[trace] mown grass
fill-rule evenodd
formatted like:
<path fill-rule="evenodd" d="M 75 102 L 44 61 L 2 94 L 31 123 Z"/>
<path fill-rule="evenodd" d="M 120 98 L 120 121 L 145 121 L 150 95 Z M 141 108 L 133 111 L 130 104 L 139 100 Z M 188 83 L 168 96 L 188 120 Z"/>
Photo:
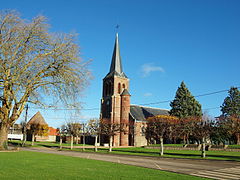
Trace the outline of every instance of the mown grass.
<path fill-rule="evenodd" d="M 34 142 L 34 145 L 31 147 L 43 147 L 41 146 L 50 147 L 59 147 L 60 145 L 59 143 L 55 142 Z M 10 140 L 8 141 L 10 145 L 11 144 L 18 146 L 21 146 L 22 142 L 23 141 L 17 140 Z M 32 141 L 31 143 L 31 141 L 26 141 L 25 147 L 26 146 L 31 146 Z M 70 146 L 70 143 L 62 143 L 62 146 Z M 73 146 L 83 146 L 83 144 L 73 144 Z M 88 146 L 86 143 L 84 146 Z"/>
<path fill-rule="evenodd" d="M 228 145 L 228 148 L 232 149 L 230 148 L 235 149 L 240 149 L 240 145 Z"/>
<path fill-rule="evenodd" d="M 139 147 L 132 147 L 128 148 L 113 148 L 112 154 L 121 154 L 130 155 L 149 156 L 159 156 L 159 149 L 150 149 Z M 162 157 L 175 158 L 185 158 L 198 159 L 202 159 L 201 155 L 201 151 L 195 150 L 164 150 L 164 156 Z M 240 154 L 239 152 L 219 151 L 206 151 L 206 155 L 207 157 L 203 159 L 227 160 L 229 160 L 240 161 Z M 98 151 L 98 153 L 109 153 L 108 150 L 108 149 L 99 148 Z M 94 149 L 87 149 L 84 151 L 89 152 L 94 152 Z M 72 150 L 75 151 L 82 151 L 82 149 L 78 149 L 76 148 Z"/>
<path fill-rule="evenodd" d="M 185 145 L 183 144 L 164 144 L 164 146 L 169 147 L 182 147 Z M 152 147 L 158 147 L 161 145 L 157 144 L 152 144 L 148 146 Z"/>
<path fill-rule="evenodd" d="M 20 151 L 22 152 L 0 152 L 0 160 L 0 179 L 9 180 L 21 179 L 52 180 L 59 180 L 65 179 L 70 180 L 74 179 L 99 180 L 105 179 L 104 180 L 112 179 L 110 180 L 125 179 L 150 179 L 183 179 L 181 180 L 190 179 L 201 179 L 197 177 L 167 172 L 151 169 L 120 164 L 101 161 L 84 159 L 74 157 L 70 157 L 59 155 L 34 152 Z"/>
<path fill-rule="evenodd" d="M 113 148 L 112 154 L 123 154 L 130 155 L 149 156 L 159 156 L 159 149 L 149 149 L 141 147 L 131 147 L 127 148 Z M 164 150 L 164 156 L 162 157 L 177 158 L 185 158 L 198 159 L 202 159 L 201 155 L 201 151 L 197 150 Z M 219 150 L 220 151 L 206 151 L 206 159 L 225 160 L 229 160 L 240 161 L 240 152 L 235 152 Z M 45 142 L 36 142 L 34 146 L 35 147 L 59 147 L 59 143 Z M 98 148 L 98 153 L 109 153 L 107 148 Z M 85 151 L 88 152 L 94 152 L 94 148 L 87 149 L 86 147 Z M 168 144 L 165 146 L 183 146 L 180 144 L 181 145 L 172 144 Z M 80 148 L 74 148 L 73 151 L 84 151 Z M 231 148 L 237 148 L 240 146 L 238 145 L 230 145 Z M 71 145 L 69 144 L 65 144 L 64 142 L 63 146 L 68 147 Z M 78 145 L 74 144 L 74 146 L 82 146 L 82 144 L 78 144 Z M 31 142 L 27 142 L 27 146 L 31 144 Z M 69 150 L 69 148 L 63 148 L 63 150 Z M 15 141 L 15 143 L 19 143 L 21 141 Z"/>
<path fill-rule="evenodd" d="M 181 158 L 186 158 L 201 159 L 201 151 L 197 150 L 165 150 L 164 153 L 164 157 Z M 233 160 L 240 161 L 240 153 L 238 152 L 220 151 L 206 151 L 206 156 L 208 156 L 204 159 L 208 159 L 227 160 Z M 126 148 L 128 149 L 121 148 L 117 148 L 119 149 L 114 149 L 114 152 L 126 154 L 144 155 L 151 156 L 159 156 L 159 149 L 155 149 L 137 148 Z"/>

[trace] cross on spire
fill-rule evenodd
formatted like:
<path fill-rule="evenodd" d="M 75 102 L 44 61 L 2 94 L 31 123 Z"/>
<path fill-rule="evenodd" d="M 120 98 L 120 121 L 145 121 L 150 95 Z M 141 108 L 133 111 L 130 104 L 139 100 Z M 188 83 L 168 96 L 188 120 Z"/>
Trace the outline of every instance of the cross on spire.
<path fill-rule="evenodd" d="M 120 27 L 120 25 L 118 23 L 115 28 L 116 28 L 117 31 L 117 33 Z"/>

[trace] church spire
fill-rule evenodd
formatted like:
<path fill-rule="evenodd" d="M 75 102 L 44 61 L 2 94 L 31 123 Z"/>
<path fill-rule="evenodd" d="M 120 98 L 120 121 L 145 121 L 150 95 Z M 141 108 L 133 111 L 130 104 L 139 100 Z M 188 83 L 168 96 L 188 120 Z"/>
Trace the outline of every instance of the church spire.
<path fill-rule="evenodd" d="M 126 77 L 126 76 L 123 72 L 121 59 L 120 52 L 119 42 L 118 38 L 118 34 L 117 32 L 115 42 L 114 49 L 112 57 L 112 59 L 109 73 L 107 74 L 110 75 L 114 75 L 122 77 Z"/>

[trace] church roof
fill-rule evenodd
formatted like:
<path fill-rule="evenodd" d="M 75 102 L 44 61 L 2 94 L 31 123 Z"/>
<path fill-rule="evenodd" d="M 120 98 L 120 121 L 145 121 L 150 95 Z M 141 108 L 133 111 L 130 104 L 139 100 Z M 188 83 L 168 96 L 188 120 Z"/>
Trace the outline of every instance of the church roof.
<path fill-rule="evenodd" d="M 130 94 L 128 90 L 126 89 L 125 88 L 121 94 L 121 96 L 126 95 L 130 96 Z"/>
<path fill-rule="evenodd" d="M 45 120 L 39 111 L 28 121 L 27 125 L 35 124 L 46 125 L 47 125 L 46 121 Z"/>
<path fill-rule="evenodd" d="M 108 77 L 113 76 L 117 76 L 127 78 L 127 77 L 124 73 L 123 71 L 121 59 L 120 52 L 119 42 L 118 38 L 118 34 L 116 34 L 115 44 L 114 46 L 114 50 L 113 52 L 111 64 L 109 73 L 105 76 Z"/>
<path fill-rule="evenodd" d="M 147 118 L 150 117 L 158 115 L 167 115 L 169 114 L 169 110 L 162 109 L 158 108 L 154 108 L 141 106 L 135 105 L 131 105 L 130 108 L 130 114 L 134 120 L 135 119 L 137 121 L 146 121 Z"/>

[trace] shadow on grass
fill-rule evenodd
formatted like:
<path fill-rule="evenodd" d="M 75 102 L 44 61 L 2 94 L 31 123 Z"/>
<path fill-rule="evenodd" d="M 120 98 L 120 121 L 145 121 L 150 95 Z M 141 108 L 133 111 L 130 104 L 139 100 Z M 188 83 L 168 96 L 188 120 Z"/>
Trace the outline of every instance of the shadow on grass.
<path fill-rule="evenodd" d="M 160 154 L 157 152 L 148 152 L 138 151 L 134 151 L 123 149 L 115 149 L 112 151 L 116 152 L 120 152 L 125 153 L 130 155 L 139 154 L 148 156 L 150 155 L 152 155 L 156 156 Z M 209 158 L 217 159 L 230 160 L 240 161 L 240 156 L 225 155 L 209 154 L 206 151 L 206 156 Z M 164 155 L 167 155 L 171 157 L 171 156 L 176 157 L 176 156 L 184 158 L 188 157 L 190 158 L 192 157 L 201 158 L 201 151 L 199 151 L 199 154 L 182 153 L 178 153 L 164 152 Z"/>
<path fill-rule="evenodd" d="M 156 152 L 148 152 L 138 151 L 134 151 L 123 149 L 113 149 L 114 152 L 125 152 L 127 154 L 136 154 L 151 155 L 157 155 L 160 153 Z"/>

